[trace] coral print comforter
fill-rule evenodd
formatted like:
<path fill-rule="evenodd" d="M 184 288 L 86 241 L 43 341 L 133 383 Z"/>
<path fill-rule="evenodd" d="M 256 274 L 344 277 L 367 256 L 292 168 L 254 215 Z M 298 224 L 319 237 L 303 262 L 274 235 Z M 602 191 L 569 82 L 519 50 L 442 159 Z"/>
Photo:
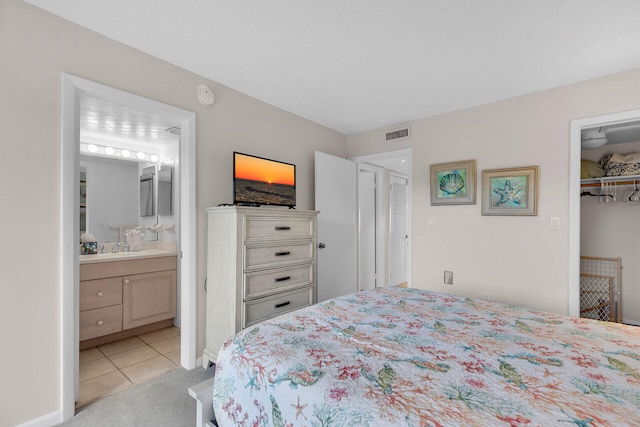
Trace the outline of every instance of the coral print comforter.
<path fill-rule="evenodd" d="M 230 339 L 219 353 L 215 372 L 214 409 L 219 426 L 421 426 L 579 426 L 640 426 L 640 328 L 569 317 L 489 302 L 412 289 L 382 288 L 341 297 L 278 317 L 249 328 Z"/>

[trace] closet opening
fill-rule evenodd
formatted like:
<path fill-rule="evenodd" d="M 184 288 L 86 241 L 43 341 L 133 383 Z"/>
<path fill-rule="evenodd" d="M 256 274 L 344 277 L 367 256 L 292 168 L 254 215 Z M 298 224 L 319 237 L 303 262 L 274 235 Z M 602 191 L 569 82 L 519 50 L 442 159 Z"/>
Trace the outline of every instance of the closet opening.
<path fill-rule="evenodd" d="M 570 314 L 599 320 L 640 325 L 640 266 L 633 261 L 640 255 L 640 160 L 640 115 L 631 112 L 583 120 L 581 124 L 572 123 L 572 152 L 579 153 L 579 181 L 577 194 L 580 214 L 572 217 L 579 225 L 575 235 L 571 234 L 572 243 L 576 237 L 579 242 L 578 251 L 577 285 L 570 296 L 576 311 Z"/>

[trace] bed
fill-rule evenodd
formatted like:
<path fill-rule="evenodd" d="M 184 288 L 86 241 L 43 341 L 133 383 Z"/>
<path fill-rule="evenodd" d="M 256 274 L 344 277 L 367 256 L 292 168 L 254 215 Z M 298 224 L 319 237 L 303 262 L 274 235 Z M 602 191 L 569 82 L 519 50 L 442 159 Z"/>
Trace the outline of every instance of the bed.
<path fill-rule="evenodd" d="M 486 301 L 408 288 L 385 287 L 341 297 L 280 316 L 244 330 L 226 342 L 218 355 L 213 393 L 213 407 L 218 426 L 583 426 L 640 426 L 640 328 L 548 313 Z"/>

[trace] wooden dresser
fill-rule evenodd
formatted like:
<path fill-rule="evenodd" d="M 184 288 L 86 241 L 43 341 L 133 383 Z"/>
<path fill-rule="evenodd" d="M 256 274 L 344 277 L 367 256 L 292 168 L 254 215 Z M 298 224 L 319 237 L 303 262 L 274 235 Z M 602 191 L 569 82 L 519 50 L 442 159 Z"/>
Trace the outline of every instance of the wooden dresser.
<path fill-rule="evenodd" d="M 207 301 L 206 342 L 203 358 L 203 364 L 205 368 L 216 361 L 218 351 L 225 341 L 240 330 L 280 314 L 313 304 L 316 300 L 316 218 L 318 212 L 277 208 L 266 208 L 227 206 L 207 209 L 208 217 Z"/>

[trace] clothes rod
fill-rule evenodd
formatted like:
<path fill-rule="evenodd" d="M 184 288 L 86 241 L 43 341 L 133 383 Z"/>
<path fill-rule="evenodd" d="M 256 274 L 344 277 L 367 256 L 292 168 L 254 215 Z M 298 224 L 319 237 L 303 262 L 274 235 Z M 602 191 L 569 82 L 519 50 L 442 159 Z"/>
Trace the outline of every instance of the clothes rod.
<path fill-rule="evenodd" d="M 610 181 L 594 183 L 581 183 L 581 188 L 592 187 L 600 187 L 604 184 L 612 184 L 616 186 L 619 185 L 633 185 L 637 182 L 640 182 L 640 180 L 636 180 L 634 181 Z"/>

